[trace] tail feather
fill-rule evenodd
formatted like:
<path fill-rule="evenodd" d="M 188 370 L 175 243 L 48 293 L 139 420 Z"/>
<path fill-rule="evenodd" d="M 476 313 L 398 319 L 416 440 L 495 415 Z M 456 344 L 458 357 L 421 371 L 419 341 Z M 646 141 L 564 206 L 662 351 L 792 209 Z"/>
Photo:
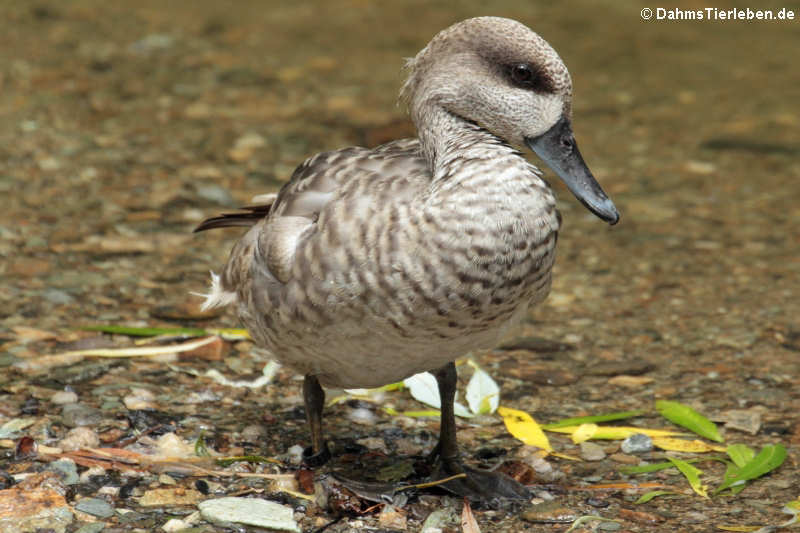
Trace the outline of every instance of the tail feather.
<path fill-rule="evenodd" d="M 231 227 L 250 227 L 254 225 L 259 221 L 269 214 L 272 204 L 258 205 L 241 207 L 242 212 L 234 213 L 223 213 L 217 216 L 206 219 L 194 229 L 195 233 L 212 229 Z"/>

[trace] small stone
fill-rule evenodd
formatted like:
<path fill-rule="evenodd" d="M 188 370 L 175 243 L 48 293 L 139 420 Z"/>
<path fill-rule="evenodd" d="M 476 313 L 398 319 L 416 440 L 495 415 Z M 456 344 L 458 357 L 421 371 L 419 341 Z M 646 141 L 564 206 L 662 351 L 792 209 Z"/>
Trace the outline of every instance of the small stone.
<path fill-rule="evenodd" d="M 106 525 L 104 522 L 93 522 L 84 525 L 74 532 L 77 533 L 98 533 L 102 532 Z"/>
<path fill-rule="evenodd" d="M 62 410 L 62 423 L 68 427 L 90 426 L 99 424 L 102 419 L 102 414 L 100 410 L 80 403 L 65 404 Z"/>
<path fill-rule="evenodd" d="M 636 389 L 653 382 L 655 379 L 647 376 L 640 376 L 621 375 L 610 378 L 608 381 L 608 385 L 618 386 L 630 389 Z"/>
<path fill-rule="evenodd" d="M 303 459 L 303 452 L 304 450 L 302 446 L 298 445 L 294 445 L 287 450 L 287 456 L 289 461 L 293 464 L 300 464 Z"/>
<path fill-rule="evenodd" d="M 71 485 L 79 483 L 80 480 L 77 471 L 76 463 L 70 459 L 60 459 L 62 460 L 55 461 L 48 464 L 45 469 L 60 473 L 63 485 Z"/>
<path fill-rule="evenodd" d="M 581 458 L 587 461 L 598 461 L 602 460 L 607 456 L 603 448 L 597 444 L 589 441 L 580 442 L 580 454 Z"/>
<path fill-rule="evenodd" d="M 203 495 L 199 491 L 182 487 L 172 487 L 168 488 L 163 488 L 147 490 L 139 500 L 139 505 L 145 507 L 179 505 L 193 505 L 203 499 Z"/>
<path fill-rule="evenodd" d="M 265 139 L 256 133 L 249 133 L 244 135 L 236 140 L 233 147 L 228 153 L 229 158 L 236 162 L 243 162 L 251 159 L 257 149 L 264 146 L 266 143 Z"/>
<path fill-rule="evenodd" d="M 77 533 L 98 533 L 102 532 L 106 525 L 104 522 L 93 522 L 84 525 L 74 532 Z"/>
<path fill-rule="evenodd" d="M 209 202 L 219 205 L 231 207 L 235 206 L 236 202 L 233 198 L 228 190 L 216 184 L 198 184 L 195 188 L 197 196 Z"/>
<path fill-rule="evenodd" d="M 611 522 L 604 521 L 597 525 L 597 531 L 616 531 L 620 530 L 623 526 L 619 522 L 615 522 L 611 521 Z"/>
<path fill-rule="evenodd" d="M 523 520 L 536 523 L 571 523 L 578 518 L 579 513 L 572 509 L 566 508 L 557 502 L 553 501 L 546 502 L 534 505 L 529 509 L 520 515 Z"/>
<path fill-rule="evenodd" d="M 399 511 L 390 505 L 385 505 L 378 517 L 380 526 L 388 529 L 407 530 L 407 519 L 405 514 Z"/>
<path fill-rule="evenodd" d="M 692 160 L 688 160 L 684 166 L 687 171 L 694 174 L 705 175 L 713 174 L 716 170 L 716 166 L 712 163 L 708 162 Z"/>
<path fill-rule="evenodd" d="M 85 448 L 91 448 L 98 447 L 100 443 L 100 439 L 96 432 L 90 428 L 83 426 L 74 428 L 67 433 L 64 439 L 59 442 L 59 447 L 66 451 L 73 451 Z"/>
<path fill-rule="evenodd" d="M 158 478 L 158 482 L 163 485 L 176 485 L 177 483 L 175 479 L 170 476 L 166 474 L 160 474 Z"/>
<path fill-rule="evenodd" d="M 101 518 L 108 518 L 114 515 L 114 508 L 104 500 L 97 498 L 84 498 L 77 503 L 74 507 L 76 510 Z"/>
<path fill-rule="evenodd" d="M 42 530 L 51 531 L 55 533 L 64 533 L 67 527 L 75 519 L 63 495 L 65 489 L 58 476 L 55 472 L 42 472 L 29 477 L 16 486 L 0 491 L 0 532 L 30 532 Z"/>
<path fill-rule="evenodd" d="M 195 455 L 195 448 L 193 443 L 186 442 L 174 433 L 167 433 L 159 437 L 156 443 L 157 455 L 163 457 L 172 457 L 176 458 L 185 457 L 191 457 Z"/>
<path fill-rule="evenodd" d="M 616 462 L 633 465 L 639 463 L 640 459 L 637 457 L 632 455 L 628 455 L 623 453 L 616 453 L 609 456 L 610 459 Z"/>
<path fill-rule="evenodd" d="M 65 305 L 74 302 L 74 297 L 64 291 L 57 289 L 47 289 L 42 292 L 42 297 L 49 302 L 58 305 Z"/>
<path fill-rule="evenodd" d="M 78 396 L 74 391 L 59 391 L 54 394 L 53 395 L 50 400 L 53 404 L 59 405 L 72 404 L 78 402 Z"/>
<path fill-rule="evenodd" d="M 154 402 L 155 396 L 150 390 L 133 386 L 130 393 L 123 398 L 123 402 L 126 408 L 130 410 L 154 410 L 158 408 L 157 402 Z"/>
<path fill-rule="evenodd" d="M 352 421 L 359 424 L 368 425 L 374 425 L 376 420 L 376 415 L 372 410 L 365 408 L 361 407 L 351 410 L 348 414 L 348 418 Z"/>
<path fill-rule="evenodd" d="M 231 522 L 283 531 L 302 532 L 293 518 L 293 510 L 289 507 L 271 501 L 253 498 L 230 497 L 202 501 L 198 506 L 203 518 L 213 523 L 227 523 Z"/>
<path fill-rule="evenodd" d="M 242 439 L 247 442 L 252 443 L 258 443 L 262 441 L 267 435 L 266 429 L 262 425 L 253 424 L 249 425 L 242 429 L 241 434 Z"/>
<path fill-rule="evenodd" d="M 185 352 L 179 353 L 179 359 L 186 361 L 192 360 L 215 361 L 221 361 L 230 352 L 230 344 L 219 337 L 215 337 L 211 342 Z"/>
<path fill-rule="evenodd" d="M 760 412 L 755 410 L 729 410 L 722 413 L 720 419 L 725 422 L 725 427 L 729 429 L 733 429 L 748 433 L 751 435 L 757 434 L 760 429 L 762 422 L 762 417 Z"/>
<path fill-rule="evenodd" d="M 635 433 L 624 440 L 621 444 L 621 451 L 626 454 L 645 453 L 653 450 L 653 441 L 649 436 L 641 433 Z"/>
<path fill-rule="evenodd" d="M 175 518 L 172 518 L 162 525 L 161 528 L 164 531 L 168 533 L 180 531 L 186 529 L 191 526 L 183 520 Z"/>

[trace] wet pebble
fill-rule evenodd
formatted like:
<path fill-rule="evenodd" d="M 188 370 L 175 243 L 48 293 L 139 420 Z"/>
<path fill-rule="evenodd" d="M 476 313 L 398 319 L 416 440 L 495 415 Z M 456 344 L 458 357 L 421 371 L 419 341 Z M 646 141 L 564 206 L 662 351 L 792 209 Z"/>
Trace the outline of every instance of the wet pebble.
<path fill-rule="evenodd" d="M 762 423 L 762 417 L 760 412 L 755 410 L 730 410 L 723 412 L 720 418 L 725 422 L 725 427 L 729 429 L 733 429 L 745 432 L 751 435 L 757 434 L 761 427 Z"/>
<path fill-rule="evenodd" d="M 287 457 L 289 461 L 293 464 L 300 464 L 303 459 L 303 452 L 304 450 L 302 446 L 298 445 L 294 445 L 287 450 Z"/>
<path fill-rule="evenodd" d="M 54 394 L 53 395 L 50 400 L 54 404 L 58 405 L 75 404 L 78 400 L 78 395 L 73 391 L 69 391 L 65 390 L 63 391 L 59 391 Z"/>
<path fill-rule="evenodd" d="M 62 305 L 68 304 L 74 302 L 74 297 L 64 291 L 57 289 L 47 289 L 42 293 L 42 297 L 49 302 L 53 304 Z"/>
<path fill-rule="evenodd" d="M 621 442 L 621 451 L 626 454 L 645 453 L 653 450 L 653 440 L 647 435 L 639 433 L 635 433 Z"/>
<path fill-rule="evenodd" d="M 603 448 L 597 444 L 589 441 L 585 441 L 580 444 L 580 454 L 581 458 L 587 461 L 598 461 L 602 460 L 607 456 Z"/>
<path fill-rule="evenodd" d="M 201 198 L 211 203 L 223 206 L 233 207 L 237 204 L 228 190 L 216 184 L 204 184 L 196 186 L 196 194 Z"/>
<path fill-rule="evenodd" d="M 62 422 L 65 426 L 75 428 L 81 426 L 90 426 L 99 424 L 102 419 L 102 414 L 100 410 L 80 403 L 65 404 L 62 410 Z"/>
<path fill-rule="evenodd" d="M 351 410 L 348 415 L 351 421 L 357 423 L 366 425 L 370 425 L 375 424 L 376 416 L 373 411 L 367 408 L 362 407 Z"/>
<path fill-rule="evenodd" d="M 202 517 L 206 520 L 213 523 L 238 523 L 282 531 L 290 531 L 300 533 L 300 529 L 293 518 L 293 510 L 289 507 L 271 501 L 252 498 L 230 497 L 218 498 L 220 499 L 205 500 L 198 505 Z"/>
<path fill-rule="evenodd" d="M 93 522 L 84 525 L 74 532 L 77 533 L 100 533 L 105 528 L 106 524 L 103 522 Z"/>
<path fill-rule="evenodd" d="M 66 451 L 74 451 L 83 448 L 87 448 L 98 447 L 100 444 L 100 439 L 96 432 L 90 428 L 83 426 L 72 429 L 68 432 L 64 439 L 59 442 L 59 447 Z"/>
<path fill-rule="evenodd" d="M 609 458 L 614 461 L 624 464 L 634 465 L 639 463 L 640 459 L 635 456 L 622 453 L 615 453 L 611 455 L 610 454 Z"/>
<path fill-rule="evenodd" d="M 256 424 L 252 424 L 242 429 L 241 434 L 243 440 L 250 443 L 258 443 L 262 441 L 266 436 L 266 431 L 264 427 Z"/>
<path fill-rule="evenodd" d="M 545 523 L 549 524 L 560 523 L 569 523 L 574 521 L 580 514 L 572 509 L 566 508 L 554 501 L 548 501 L 534 506 L 521 514 L 521 518 L 526 521 L 536 523 Z"/>
<path fill-rule="evenodd" d="M 82 512 L 101 518 L 108 518 L 114 515 L 114 508 L 104 500 L 97 498 L 84 498 L 75 504 L 75 509 Z"/>
<path fill-rule="evenodd" d="M 15 486 L 0 492 L 0 532 L 11 532 L 38 531 L 44 530 L 59 533 L 64 533 L 67 527 L 75 519 L 63 495 L 64 487 L 56 473 L 52 472 L 42 472 L 31 476 Z"/>
<path fill-rule="evenodd" d="M 407 529 L 407 522 L 406 515 L 392 506 L 393 505 L 386 505 L 378 516 L 378 520 L 381 527 L 390 529 L 405 530 Z"/>
<path fill-rule="evenodd" d="M 186 489 L 182 487 L 170 487 L 166 488 L 153 489 L 145 491 L 139 500 L 139 505 L 144 507 L 168 506 L 173 505 L 193 505 L 202 499 L 202 495 L 199 491 L 192 489 Z"/>
<path fill-rule="evenodd" d="M 622 525 L 618 522 L 602 522 L 597 525 L 597 531 L 617 531 L 621 529 Z"/>
<path fill-rule="evenodd" d="M 76 463 L 69 459 L 62 459 L 48 464 L 46 469 L 56 472 L 61 475 L 62 483 L 65 485 L 71 485 L 79 483 L 80 480 L 77 471 Z"/>
<path fill-rule="evenodd" d="M 150 390 L 137 387 L 132 388 L 130 393 L 123 398 L 123 402 L 126 408 L 130 410 L 155 410 L 158 406 L 155 401 L 155 395 Z"/>

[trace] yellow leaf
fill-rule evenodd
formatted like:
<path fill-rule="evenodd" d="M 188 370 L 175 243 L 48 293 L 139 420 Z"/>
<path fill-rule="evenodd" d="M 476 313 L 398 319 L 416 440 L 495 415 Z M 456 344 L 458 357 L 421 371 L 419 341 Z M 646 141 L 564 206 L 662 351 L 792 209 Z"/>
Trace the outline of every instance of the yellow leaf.
<path fill-rule="evenodd" d="M 684 433 L 668 430 L 661 430 L 621 426 L 597 426 L 597 431 L 590 437 L 594 439 L 613 440 L 621 440 L 626 438 L 633 434 L 638 433 L 646 434 L 652 438 L 685 435 Z M 548 429 L 548 431 L 571 434 L 570 435 L 574 434 L 581 426 L 567 426 L 563 427 Z"/>
<path fill-rule="evenodd" d="M 501 406 L 497 411 L 503 419 L 506 427 L 510 434 L 524 443 L 530 445 L 552 452 L 552 447 L 538 423 L 526 412 Z"/>
<path fill-rule="evenodd" d="M 688 440 L 676 438 L 660 437 L 655 437 L 653 440 L 653 445 L 663 450 L 697 453 L 704 453 L 712 451 L 724 452 L 727 447 L 708 443 L 698 440 Z"/>
<path fill-rule="evenodd" d="M 725 525 L 716 525 L 717 529 L 725 531 L 738 532 L 742 532 L 746 533 L 753 532 L 760 530 L 763 526 L 747 526 Z"/>
<path fill-rule="evenodd" d="M 576 444 L 586 441 L 592 438 L 597 433 L 599 426 L 593 423 L 584 423 L 577 427 L 577 429 L 572 433 L 571 437 L 572 441 Z"/>

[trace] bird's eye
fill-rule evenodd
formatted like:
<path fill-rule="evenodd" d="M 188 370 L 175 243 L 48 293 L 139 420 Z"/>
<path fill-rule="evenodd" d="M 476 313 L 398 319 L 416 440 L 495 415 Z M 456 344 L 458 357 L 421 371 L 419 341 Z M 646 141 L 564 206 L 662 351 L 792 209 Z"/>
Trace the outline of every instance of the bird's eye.
<path fill-rule="evenodd" d="M 535 80 L 535 74 L 530 65 L 522 63 L 523 64 L 516 64 L 511 67 L 510 74 L 512 80 L 515 84 L 526 87 L 532 85 Z"/>

